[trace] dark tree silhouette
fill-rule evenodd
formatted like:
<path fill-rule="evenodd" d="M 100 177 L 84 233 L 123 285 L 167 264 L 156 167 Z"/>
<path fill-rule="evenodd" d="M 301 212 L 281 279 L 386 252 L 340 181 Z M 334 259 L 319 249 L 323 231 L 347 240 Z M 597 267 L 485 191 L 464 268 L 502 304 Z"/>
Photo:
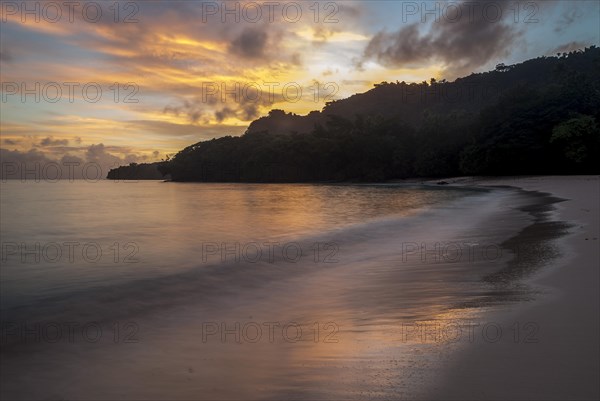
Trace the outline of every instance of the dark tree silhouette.
<path fill-rule="evenodd" d="M 419 176 L 444 176 L 460 174 L 493 175 L 599 173 L 598 163 L 593 163 L 600 157 L 600 48 L 593 46 L 582 51 L 576 51 L 557 57 L 542 57 L 511 66 L 499 64 L 495 71 L 471 75 L 452 82 L 443 80 L 409 84 L 402 82 L 376 84 L 370 91 L 326 104 L 323 110 L 300 116 L 275 110 L 253 122 L 242 137 L 225 137 L 197 143 L 184 149 L 170 159 L 154 166 L 157 170 L 177 181 L 272 182 L 377 181 Z M 109 178 L 141 175 L 140 166 L 130 166 L 111 171 Z"/>

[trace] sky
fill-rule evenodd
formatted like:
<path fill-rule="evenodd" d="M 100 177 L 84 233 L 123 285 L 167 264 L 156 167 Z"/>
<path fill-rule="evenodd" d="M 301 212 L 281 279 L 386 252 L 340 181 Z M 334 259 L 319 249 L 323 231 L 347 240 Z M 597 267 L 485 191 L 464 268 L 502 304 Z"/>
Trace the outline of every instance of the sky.
<path fill-rule="evenodd" d="M 420 82 L 431 78 L 452 80 L 473 73 L 494 69 L 497 63 L 514 64 L 530 59 L 600 44 L 600 1 L 323 1 L 77 1 L 2 1 L 1 6 L 0 35 L 0 75 L 1 79 L 0 146 L 2 161 L 57 161 L 74 160 L 110 166 L 161 160 L 196 142 L 222 136 L 243 134 L 250 122 L 276 108 L 300 114 L 322 109 L 326 102 L 366 91 L 381 81 Z"/>

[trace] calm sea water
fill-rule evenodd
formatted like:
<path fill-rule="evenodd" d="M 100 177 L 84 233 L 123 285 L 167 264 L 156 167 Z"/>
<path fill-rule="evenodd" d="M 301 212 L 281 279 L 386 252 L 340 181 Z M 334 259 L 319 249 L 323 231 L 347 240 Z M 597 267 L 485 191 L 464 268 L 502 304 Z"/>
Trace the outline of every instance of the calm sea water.
<path fill-rule="evenodd" d="M 299 251 L 294 242 L 304 238 L 321 236 L 320 242 L 338 242 L 336 230 L 389 216 L 407 216 L 431 205 L 465 196 L 466 191 L 378 186 L 253 185 L 179 184 L 157 182 L 116 182 L 104 181 L 93 183 L 82 181 L 52 183 L 8 181 L 2 184 L 2 221 L 0 227 L 2 238 L 2 280 L 3 308 L 53 295 L 77 292 L 88 288 L 163 275 L 169 275 L 200 267 L 239 261 L 240 267 L 255 259 L 269 261 L 269 251 L 280 256 L 284 246 L 291 262 Z M 315 250 L 304 247 L 301 261 L 314 260 Z M 264 246 L 270 242 L 282 246 Z M 321 259 L 328 255 L 324 249 Z"/>
<path fill-rule="evenodd" d="M 506 259 L 483 257 L 483 245 L 489 250 L 513 234 L 522 213 L 504 206 L 518 196 L 511 190 L 477 191 L 457 188 L 391 185 L 304 185 L 182 184 L 158 182 L 8 182 L 1 183 L 2 267 L 0 271 L 3 355 L 2 395 L 12 398 L 141 399 L 353 398 L 413 395 L 413 387 L 426 383 L 426 366 L 438 345 L 407 337 L 402 330 L 415 322 L 465 317 L 464 303 L 476 303 L 488 290 L 480 277 L 499 269 Z"/>

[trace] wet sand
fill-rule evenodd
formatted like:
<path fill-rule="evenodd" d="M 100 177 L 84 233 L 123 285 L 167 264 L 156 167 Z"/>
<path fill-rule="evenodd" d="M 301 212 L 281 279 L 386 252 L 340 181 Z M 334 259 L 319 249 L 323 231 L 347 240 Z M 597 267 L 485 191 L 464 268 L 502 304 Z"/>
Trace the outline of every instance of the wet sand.
<path fill-rule="evenodd" d="M 600 312 L 599 283 L 599 181 L 597 176 L 577 177 L 545 177 L 486 179 L 464 179 L 446 180 L 455 185 L 507 185 L 535 191 L 546 192 L 567 200 L 558 204 L 556 213 L 558 218 L 573 224 L 569 235 L 558 240 L 563 255 L 523 282 L 538 289 L 541 294 L 530 302 L 513 304 L 492 312 L 487 318 L 504 328 L 510 341 L 476 341 L 466 347 L 458 356 L 436 368 L 439 380 L 423 397 L 429 399 L 487 399 L 510 400 L 534 399 L 539 400 L 600 399 L 599 328 Z M 516 323 L 520 324 L 519 337 L 515 337 Z"/>

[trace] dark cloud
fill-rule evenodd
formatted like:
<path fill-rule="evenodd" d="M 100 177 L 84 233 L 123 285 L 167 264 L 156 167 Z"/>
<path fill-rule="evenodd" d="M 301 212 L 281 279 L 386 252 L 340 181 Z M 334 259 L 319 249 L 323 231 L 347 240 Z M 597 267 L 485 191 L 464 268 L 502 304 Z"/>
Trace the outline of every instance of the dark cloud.
<path fill-rule="evenodd" d="M 232 117 L 236 117 L 243 121 L 250 121 L 260 116 L 259 104 L 248 103 L 236 105 L 235 109 L 227 106 L 215 112 L 215 118 L 219 124 L 226 119 Z"/>
<path fill-rule="evenodd" d="M 336 3 L 339 9 L 339 13 L 343 18 L 344 21 L 350 19 L 355 20 L 361 17 L 364 12 L 360 7 L 354 5 L 350 2 L 345 3 Z M 331 11 L 331 7 L 328 7 L 328 11 Z"/>
<path fill-rule="evenodd" d="M 0 152 L 2 163 L 13 162 L 48 162 L 51 160 L 46 157 L 44 153 L 36 149 L 31 149 L 26 152 L 16 151 L 18 150 L 11 151 L 6 149 L 0 148 Z"/>
<path fill-rule="evenodd" d="M 241 119 L 245 121 L 248 121 L 253 120 L 260 116 L 260 112 L 258 106 L 255 104 L 247 104 L 242 107 L 242 112 Z"/>
<path fill-rule="evenodd" d="M 16 140 L 10 139 L 6 138 L 8 139 L 3 139 L 3 143 L 7 145 L 17 145 L 21 142 L 20 140 Z"/>
<path fill-rule="evenodd" d="M 110 153 L 109 154 L 109 149 L 123 151 L 124 149 L 117 147 L 107 147 L 102 143 L 98 144 L 94 144 L 88 147 L 86 153 L 85 152 L 86 160 L 89 162 L 97 163 L 101 165 L 118 165 L 123 159 Z"/>
<path fill-rule="evenodd" d="M 266 32 L 253 28 L 246 28 L 230 43 L 229 50 L 232 53 L 245 58 L 256 58 L 264 56 L 267 44 L 268 36 Z"/>
<path fill-rule="evenodd" d="M 127 154 L 123 157 L 114 156 L 109 151 L 125 151 L 129 149 L 113 146 L 105 146 L 101 143 L 97 145 L 90 145 L 85 154 L 85 159 L 66 153 L 59 158 L 50 157 L 45 152 L 35 149 L 24 152 L 16 150 L 12 151 L 0 148 L 0 158 L 2 162 L 2 168 L 0 174 L 0 179 L 54 180 L 58 178 L 65 179 L 79 179 L 83 178 L 95 180 L 105 178 L 109 170 L 116 167 L 134 162 L 142 162 L 147 160 L 148 156 L 141 156 L 131 153 Z"/>
<path fill-rule="evenodd" d="M 554 29 L 555 32 L 559 33 L 564 31 L 575 22 L 583 16 L 582 12 L 576 4 L 572 3 L 571 7 L 566 8 L 561 15 L 560 19 L 558 20 Z"/>
<path fill-rule="evenodd" d="M 432 53 L 432 38 L 428 37 L 423 37 L 420 35 L 419 24 L 414 24 L 401 29 L 395 33 L 379 32 L 371 39 L 366 48 L 364 54 L 365 59 L 376 59 L 383 64 L 389 66 L 395 66 L 414 63 L 418 62 L 430 57 Z"/>
<path fill-rule="evenodd" d="M 191 123 L 196 124 L 199 122 L 208 123 L 209 121 L 209 116 L 203 111 L 209 99 L 208 96 L 205 103 L 197 99 L 193 101 L 184 100 L 181 105 L 177 106 L 167 105 L 169 106 L 164 107 L 163 112 L 165 114 L 171 114 L 177 116 L 183 115 L 187 117 Z"/>
<path fill-rule="evenodd" d="M 495 21 L 495 14 L 490 11 L 487 18 L 483 12 L 477 12 L 454 19 L 442 18 L 432 24 L 430 30 L 424 35 L 421 30 L 427 27 L 423 24 L 415 23 L 391 33 L 383 31 L 376 34 L 370 41 L 365 49 L 363 57 L 358 64 L 359 68 L 365 60 L 375 60 L 386 67 L 419 67 L 428 62 L 441 62 L 448 66 L 446 72 L 453 77 L 469 73 L 495 59 L 506 57 L 523 32 L 517 30 L 516 25 L 503 22 L 501 18 Z M 507 3 L 494 2 L 494 7 L 507 7 Z"/>
<path fill-rule="evenodd" d="M 56 140 L 52 137 L 50 136 L 45 138 L 40 142 L 40 146 L 67 146 L 70 142 L 66 139 L 56 139 Z"/>
<path fill-rule="evenodd" d="M 236 117 L 244 121 L 250 121 L 260 116 L 261 107 L 268 108 L 273 106 L 273 104 L 284 100 L 282 86 L 269 88 L 257 82 L 244 83 L 238 82 L 228 82 L 219 84 L 215 83 L 198 88 L 197 92 L 203 93 L 201 95 L 180 100 L 178 105 L 171 104 L 163 108 L 163 113 L 187 117 L 190 123 L 195 124 L 199 123 L 210 124 L 212 115 L 220 123 L 230 117 Z M 214 111 L 209 111 L 207 106 L 212 106 Z"/>
<path fill-rule="evenodd" d="M 26 152 L 15 150 L 11 151 L 6 149 L 0 148 L 0 160 L 2 160 L 0 171 L 0 179 L 5 180 L 11 179 L 24 180 L 34 180 L 53 179 L 59 174 L 66 177 L 67 170 L 67 166 L 59 164 L 61 161 L 48 158 L 45 153 L 36 149 L 32 149 Z M 81 172 L 77 174 L 72 174 L 71 178 L 81 178 Z M 79 158 L 77 162 L 82 163 Z M 48 166 L 52 164 L 51 168 Z M 65 173 L 63 174 L 63 168 Z"/>
<path fill-rule="evenodd" d="M 231 109 L 228 107 L 224 107 L 224 108 L 215 112 L 215 117 L 217 121 L 219 123 L 229 117 L 235 117 L 236 115 L 235 111 Z"/>

